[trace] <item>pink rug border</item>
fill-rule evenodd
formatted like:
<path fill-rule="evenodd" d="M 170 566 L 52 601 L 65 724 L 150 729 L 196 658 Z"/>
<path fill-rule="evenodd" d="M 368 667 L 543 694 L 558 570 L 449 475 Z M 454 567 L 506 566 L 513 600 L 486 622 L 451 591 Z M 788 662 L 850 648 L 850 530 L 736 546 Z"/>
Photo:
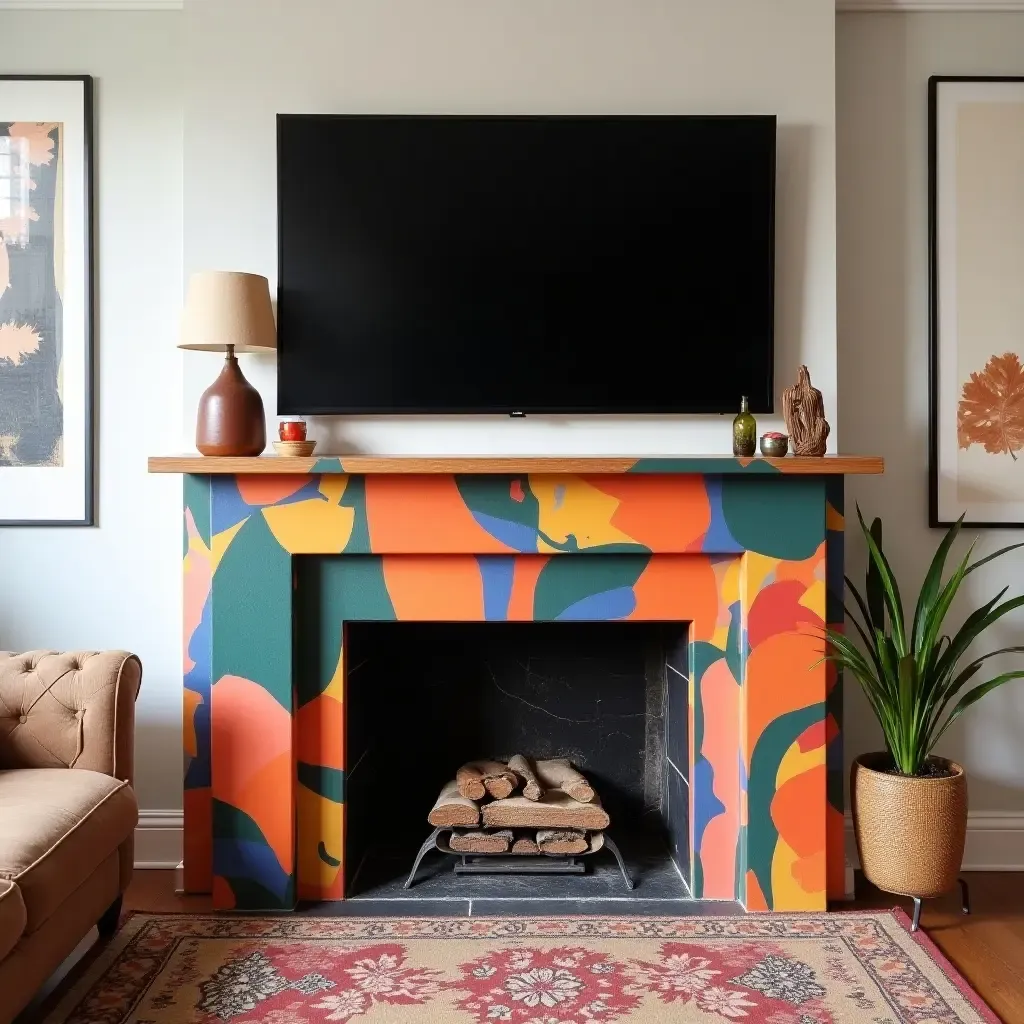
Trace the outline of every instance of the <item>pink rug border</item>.
<path fill-rule="evenodd" d="M 888 908 L 848 908 L 827 910 L 826 915 L 890 915 L 913 941 L 922 948 L 949 981 L 980 1016 L 990 1024 L 1004 1024 L 1001 1018 L 993 1011 L 930 937 L 923 927 L 913 933 L 911 919 L 900 906 Z M 241 915 L 169 910 L 154 911 L 131 909 L 122 913 L 115 935 L 121 931 L 129 921 L 136 917 L 232 917 Z M 442 918 L 403 914 L 398 916 L 408 920 L 462 920 L 461 914 Z M 609 915 L 573 915 L 576 920 L 603 919 Z M 820 917 L 821 912 L 778 915 L 786 917 Z M 515 915 L 519 919 L 545 919 L 554 915 Z M 509 915 L 473 915 L 479 918 L 505 920 Z M 703 915 L 665 915 L 671 917 L 699 917 Z M 762 916 L 758 914 L 746 915 L 741 913 L 732 917 Z M 255 916 L 286 916 L 290 915 L 268 914 Z M 84 981 L 88 967 L 79 980 Z M 621 915 L 627 917 L 637 917 L 643 915 Z"/>

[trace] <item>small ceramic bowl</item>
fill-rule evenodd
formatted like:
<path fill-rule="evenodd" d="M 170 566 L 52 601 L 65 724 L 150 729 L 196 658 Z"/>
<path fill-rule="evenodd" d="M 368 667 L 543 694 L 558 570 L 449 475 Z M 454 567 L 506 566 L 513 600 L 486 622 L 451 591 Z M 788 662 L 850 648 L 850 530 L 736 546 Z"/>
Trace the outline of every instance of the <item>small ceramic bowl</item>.
<path fill-rule="evenodd" d="M 770 436 L 766 434 L 760 438 L 760 449 L 763 456 L 780 458 L 788 455 L 788 445 L 789 441 L 788 437 L 784 435 L 778 436 Z"/>

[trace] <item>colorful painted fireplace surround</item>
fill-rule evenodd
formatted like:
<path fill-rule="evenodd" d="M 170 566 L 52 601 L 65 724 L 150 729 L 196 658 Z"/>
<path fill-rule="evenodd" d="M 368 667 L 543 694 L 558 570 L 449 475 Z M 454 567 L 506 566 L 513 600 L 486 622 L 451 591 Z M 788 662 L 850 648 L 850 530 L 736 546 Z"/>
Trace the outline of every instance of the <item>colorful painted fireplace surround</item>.
<path fill-rule="evenodd" d="M 823 661 L 822 624 L 842 622 L 843 474 L 882 472 L 881 459 L 850 457 L 775 460 L 708 457 L 628 459 L 426 459 L 422 458 L 220 459 L 188 456 L 150 459 L 150 471 L 184 473 L 184 868 L 186 890 L 212 893 L 219 908 L 289 908 L 298 900 L 341 900 L 345 876 L 345 621 L 390 619 L 414 621 L 669 620 L 689 623 L 691 857 L 694 898 L 738 900 L 749 910 L 823 910 L 829 895 L 841 895 L 844 878 L 840 683 Z M 294 559 L 310 555 L 348 555 L 332 624 L 329 667 L 318 680 L 305 678 L 293 668 Z"/>

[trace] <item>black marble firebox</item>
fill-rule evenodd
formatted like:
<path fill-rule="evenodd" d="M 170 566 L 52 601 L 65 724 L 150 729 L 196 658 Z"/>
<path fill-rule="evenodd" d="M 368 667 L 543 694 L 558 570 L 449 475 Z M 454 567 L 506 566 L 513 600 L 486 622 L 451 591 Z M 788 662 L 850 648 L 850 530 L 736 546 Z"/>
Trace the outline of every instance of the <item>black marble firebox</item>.
<path fill-rule="evenodd" d="M 535 622 L 427 623 L 365 622 L 347 624 L 346 761 L 351 767 L 346 776 L 346 899 L 353 900 L 607 900 L 665 906 L 665 901 L 688 899 L 690 860 L 687 775 L 689 756 L 686 624 L 631 622 Z M 426 817 L 441 787 L 466 760 L 489 757 L 506 758 L 518 752 L 539 758 L 567 757 L 589 776 L 611 818 L 610 832 L 621 846 L 637 884 L 632 894 L 626 890 L 607 850 L 592 856 L 587 876 L 525 877 L 490 876 L 456 877 L 441 854 L 425 864 L 413 889 L 400 889 L 418 847 L 430 830 Z"/>

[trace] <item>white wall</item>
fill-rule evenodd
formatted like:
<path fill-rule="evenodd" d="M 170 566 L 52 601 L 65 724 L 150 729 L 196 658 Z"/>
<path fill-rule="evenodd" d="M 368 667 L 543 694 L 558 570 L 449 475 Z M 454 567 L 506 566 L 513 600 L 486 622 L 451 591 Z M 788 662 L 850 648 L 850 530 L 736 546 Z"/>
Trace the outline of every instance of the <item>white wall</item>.
<path fill-rule="evenodd" d="M 834 162 L 834 0 L 682 0 L 430 0 L 290 0 L 248 0 L 240 20 L 237 0 L 186 2 L 185 269 L 243 269 L 276 279 L 275 114 L 281 112 L 761 112 L 779 115 L 777 390 L 793 381 L 798 363 L 806 361 L 836 425 Z M 520 422 L 500 417 L 363 418 L 312 424 L 326 450 L 401 453 L 616 453 L 729 451 L 729 418 L 532 417 Z M 216 373 L 218 358 L 196 355 L 185 366 L 185 443 L 192 447 L 195 402 Z M 274 360 L 249 356 L 243 371 L 260 389 L 271 417 L 276 407 Z"/>
<path fill-rule="evenodd" d="M 95 75 L 98 322 L 96 331 L 98 528 L 0 529 L 0 647 L 12 650 L 126 648 L 140 654 L 145 674 L 138 706 L 137 783 L 141 805 L 148 810 L 181 806 L 181 643 L 180 639 L 181 483 L 177 478 L 146 475 L 146 456 L 178 449 L 181 430 L 181 358 L 175 347 L 181 288 L 181 28 L 181 12 L 120 13 L 0 11 L 4 73 Z"/>
<path fill-rule="evenodd" d="M 837 140 L 840 399 L 844 449 L 884 454 L 887 461 L 885 477 L 852 479 L 848 488 L 849 512 L 857 499 L 868 516 L 883 516 L 885 545 L 907 590 L 916 589 L 942 533 L 927 528 L 928 471 L 927 80 L 930 75 L 1024 74 L 1024 14 L 844 14 L 837 18 Z M 964 762 L 969 772 L 971 809 L 997 828 L 1002 811 L 1007 826 L 1024 827 L 1024 680 L 987 696 L 948 733 L 941 752 Z M 1017 552 L 967 578 L 964 598 L 951 616 L 959 623 L 968 610 L 990 598 L 1008 584 L 1013 594 L 1024 590 L 1024 552 Z M 848 687 L 847 752 L 851 755 L 880 746 L 879 736 L 860 693 Z M 993 630 L 980 651 L 1024 642 L 1024 615 L 1013 615 Z M 982 530 L 977 547 L 982 554 L 1024 538 L 1023 532 Z M 849 568 L 857 579 L 863 578 L 864 547 L 850 528 Z M 1004 853 L 1024 864 L 1024 831 Z M 1007 670 L 993 661 L 993 672 Z"/>

